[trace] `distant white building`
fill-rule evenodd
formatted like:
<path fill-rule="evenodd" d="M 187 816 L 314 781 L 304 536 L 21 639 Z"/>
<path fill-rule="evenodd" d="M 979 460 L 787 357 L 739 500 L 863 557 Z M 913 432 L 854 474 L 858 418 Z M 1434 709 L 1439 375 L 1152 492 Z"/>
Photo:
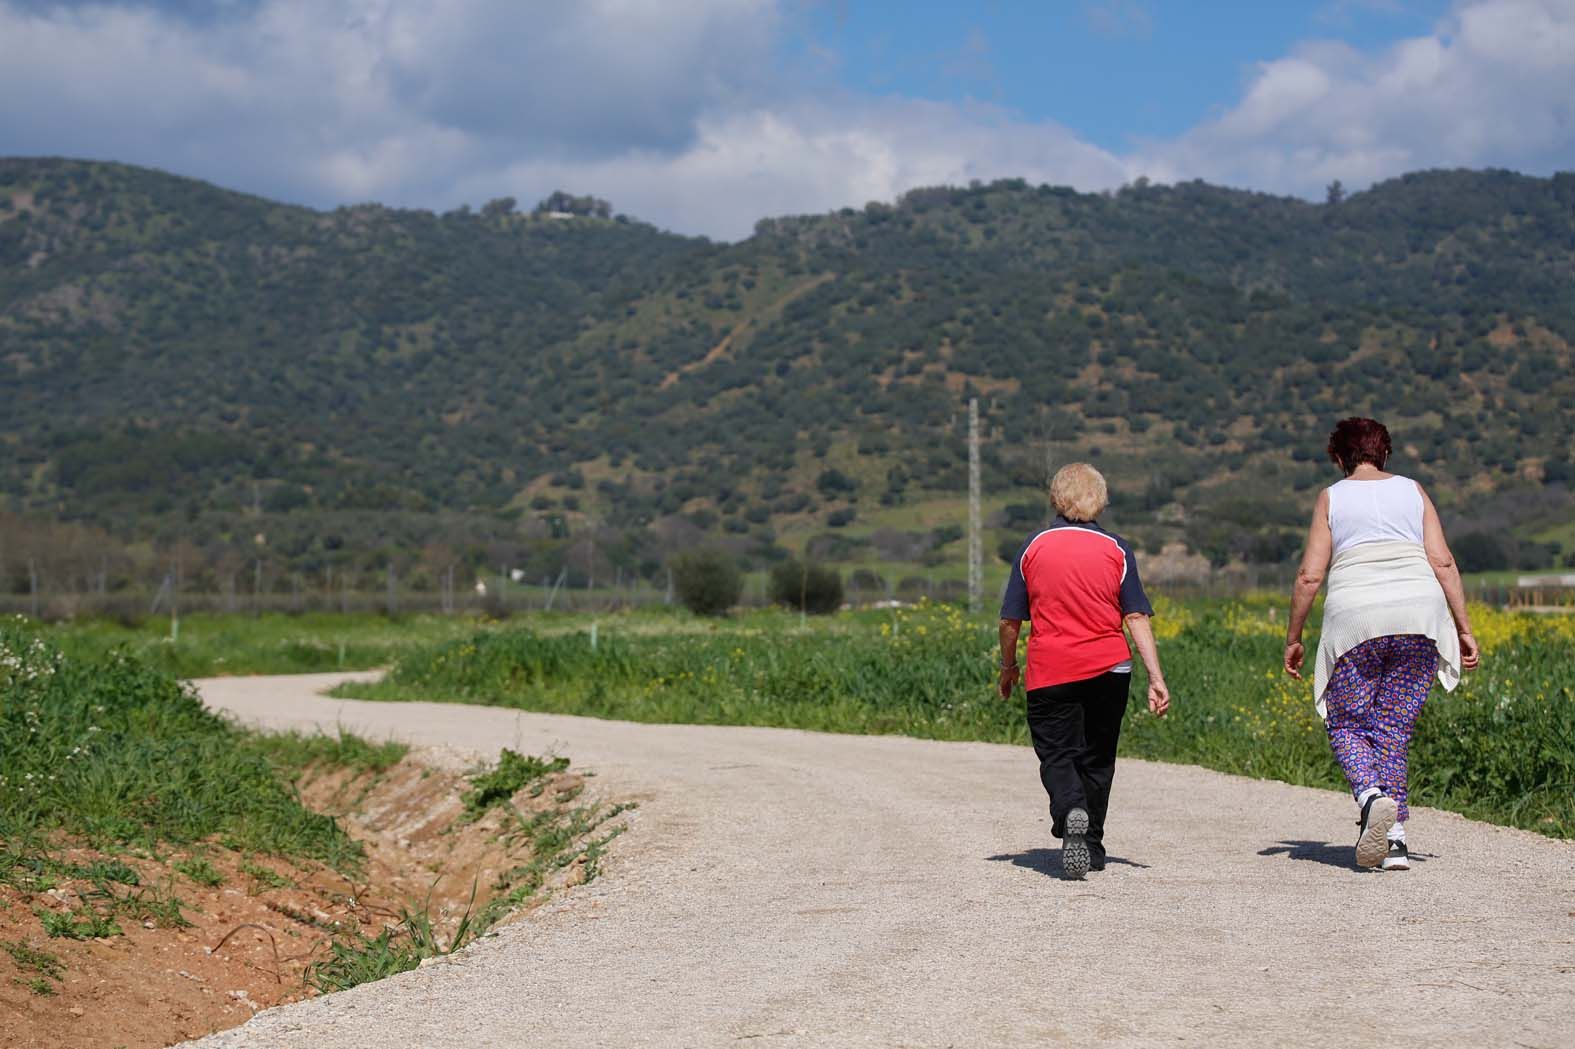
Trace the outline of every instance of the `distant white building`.
<path fill-rule="evenodd" d="M 1518 588 L 1556 587 L 1575 587 L 1575 574 L 1550 574 L 1546 575 L 1522 575 L 1518 577 L 1517 584 Z"/>

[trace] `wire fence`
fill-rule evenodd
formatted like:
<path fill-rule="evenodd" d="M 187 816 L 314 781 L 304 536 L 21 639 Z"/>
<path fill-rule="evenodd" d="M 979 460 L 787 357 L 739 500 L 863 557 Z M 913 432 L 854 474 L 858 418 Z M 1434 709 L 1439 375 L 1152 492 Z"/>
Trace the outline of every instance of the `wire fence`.
<path fill-rule="evenodd" d="M 441 574 L 435 584 L 410 585 L 389 568 L 376 590 L 363 585 L 313 585 L 299 575 L 260 589 L 241 589 L 233 577 L 218 587 L 183 587 L 172 573 L 141 585 L 50 588 L 36 578 L 26 591 L 0 594 L 0 613 L 44 620 L 103 618 L 132 623 L 155 616 L 212 613 L 261 615 L 323 613 L 401 615 L 425 614 L 502 617 L 523 612 L 609 612 L 677 604 L 670 578 L 617 577 L 611 584 L 570 586 L 566 574 L 532 583 L 502 573 L 491 579 L 459 581 L 454 572 Z M 968 595 L 964 579 L 908 575 L 893 583 L 867 569 L 844 576 L 844 603 L 854 608 L 919 602 L 965 603 Z M 1214 573 L 1206 578 L 1151 583 L 1148 590 L 1178 600 L 1231 600 L 1262 591 L 1289 593 L 1293 574 L 1284 568 Z M 1555 582 L 1480 581 L 1467 583 L 1468 598 L 1497 607 L 1538 611 L 1575 611 L 1575 586 Z M 764 572 L 748 576 L 738 605 L 754 609 L 771 604 Z M 993 606 L 987 592 L 982 612 L 989 614 Z"/>

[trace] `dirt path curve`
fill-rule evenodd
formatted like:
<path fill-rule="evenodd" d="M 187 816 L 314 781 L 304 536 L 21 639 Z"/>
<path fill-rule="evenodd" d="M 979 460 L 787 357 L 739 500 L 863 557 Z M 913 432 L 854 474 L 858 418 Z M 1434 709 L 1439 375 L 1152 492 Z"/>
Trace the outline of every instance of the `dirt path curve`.
<path fill-rule="evenodd" d="M 1575 846 L 1423 809 L 1412 816 L 1413 871 L 1387 874 L 1350 869 L 1353 805 L 1341 794 L 1233 778 L 1193 768 L 1124 760 L 1116 780 L 1108 869 L 1081 882 L 1060 881 L 1032 754 L 1024 748 L 743 728 L 641 725 L 445 704 L 386 704 L 331 700 L 315 694 L 339 675 L 202 681 L 209 704 L 271 727 L 343 726 L 372 736 L 477 749 L 555 750 L 596 771 L 605 791 L 643 800 L 606 876 L 446 962 L 344 993 L 261 1013 L 244 1027 L 191 1044 L 208 1048 L 343 1049 L 347 1047 L 1018 1046 L 1033 1043 L 1234 1046 L 1575 1046 Z"/>

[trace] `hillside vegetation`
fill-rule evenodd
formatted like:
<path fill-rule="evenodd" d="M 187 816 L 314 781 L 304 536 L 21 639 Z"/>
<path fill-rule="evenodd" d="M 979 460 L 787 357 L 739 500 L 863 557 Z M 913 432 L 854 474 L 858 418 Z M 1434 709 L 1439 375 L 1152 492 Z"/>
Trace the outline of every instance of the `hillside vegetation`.
<path fill-rule="evenodd" d="M 848 563 L 956 561 L 967 397 L 981 397 L 993 547 L 1012 543 L 1041 516 L 1045 471 L 1074 457 L 1097 461 L 1117 483 L 1110 519 L 1152 551 L 1177 540 L 1214 561 L 1280 562 L 1292 553 L 1315 487 L 1332 479 L 1321 449 L 1331 423 L 1353 412 L 1384 417 L 1399 442 L 1396 466 L 1428 482 L 1479 567 L 1549 564 L 1575 556 L 1567 521 L 1575 428 L 1575 177 L 1465 171 L 1416 173 L 1327 205 L 1190 183 L 1093 195 L 1017 181 L 912 191 L 895 205 L 760 222 L 755 237 L 731 246 L 676 236 L 611 213 L 605 202 L 559 194 L 530 214 L 506 200 L 442 215 L 367 205 L 322 212 L 277 204 L 149 170 L 60 160 L 0 160 L 0 487 L 16 514 L 104 528 L 121 540 L 186 544 L 195 586 L 267 551 L 277 586 L 292 572 L 373 575 L 392 559 L 429 584 L 446 565 L 523 567 L 529 578 L 657 574 L 667 554 L 708 536 L 763 564 L 794 550 Z M 16 538 L 0 554 L 0 590 L 29 586 Z"/>

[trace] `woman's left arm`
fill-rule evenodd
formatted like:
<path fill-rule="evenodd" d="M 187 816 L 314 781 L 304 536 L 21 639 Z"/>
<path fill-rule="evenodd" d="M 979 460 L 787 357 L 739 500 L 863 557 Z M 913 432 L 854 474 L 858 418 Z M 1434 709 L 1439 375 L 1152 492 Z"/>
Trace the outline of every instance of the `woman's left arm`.
<path fill-rule="evenodd" d="M 1170 696 L 1160 664 L 1157 646 L 1149 615 L 1141 613 L 1130 613 L 1124 617 L 1125 625 L 1145 667 L 1148 678 L 1148 704 L 1151 711 L 1159 717 L 1164 717 L 1169 708 Z"/>
<path fill-rule="evenodd" d="M 1306 652 L 1302 642 L 1302 631 L 1316 597 L 1323 584 L 1331 558 L 1332 548 L 1332 536 L 1328 521 L 1329 501 L 1326 489 L 1318 495 L 1303 557 L 1294 583 L 1284 656 L 1284 670 L 1299 681 Z"/>
<path fill-rule="evenodd" d="M 1461 651 L 1461 669 L 1474 671 L 1480 663 L 1480 650 L 1472 631 L 1463 584 L 1459 570 L 1446 540 L 1439 516 L 1426 491 L 1418 484 L 1423 504 L 1424 547 L 1435 575 L 1443 591 L 1459 636 Z"/>

